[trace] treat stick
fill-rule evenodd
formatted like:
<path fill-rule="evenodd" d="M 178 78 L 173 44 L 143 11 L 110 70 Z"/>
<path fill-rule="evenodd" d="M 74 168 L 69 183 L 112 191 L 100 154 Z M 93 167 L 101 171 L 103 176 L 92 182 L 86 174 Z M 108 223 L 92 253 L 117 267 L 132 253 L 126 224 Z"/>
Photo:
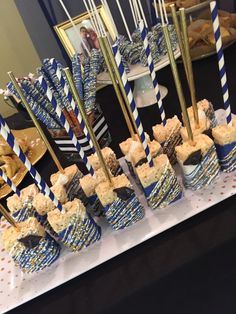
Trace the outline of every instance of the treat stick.
<path fill-rule="evenodd" d="M 99 145 L 97 141 L 96 137 L 89 123 L 84 109 L 80 101 L 77 90 L 75 85 L 70 71 L 69 68 L 64 68 L 66 69 L 63 69 L 67 79 L 69 85 L 73 96 L 79 108 L 84 121 L 89 131 L 91 139 L 92 139 L 94 146 L 96 149 L 97 154 L 99 158 L 105 174 L 109 182 L 112 184 L 112 181 L 111 176 L 109 170 L 108 170 L 104 159 Z"/>
<path fill-rule="evenodd" d="M 54 151 L 49 142 L 42 129 L 30 107 L 21 89 L 18 84 L 14 75 L 13 72 L 9 71 L 8 74 L 10 78 L 11 81 L 20 97 L 22 102 L 27 110 L 28 113 L 35 125 L 47 148 L 50 154 L 58 169 L 61 173 L 64 173 L 64 170 L 61 164 Z"/>
<path fill-rule="evenodd" d="M 219 71 L 221 82 L 222 91 L 223 95 L 224 107 L 226 112 L 226 116 L 227 124 L 231 126 L 232 124 L 232 119 L 231 108 L 229 99 L 229 95 L 225 65 L 224 55 L 223 51 L 221 34 L 220 29 L 220 25 L 219 21 L 218 12 L 216 1 L 211 1 L 210 4 L 211 14 L 215 39 L 218 62 Z"/>
<path fill-rule="evenodd" d="M 143 128 L 139 115 L 133 95 L 130 85 L 128 81 L 122 61 L 120 51 L 119 53 L 118 44 L 113 44 L 112 48 L 117 66 L 119 70 L 120 76 L 122 80 L 124 88 L 126 92 L 130 105 L 136 124 L 143 147 L 150 167 L 153 167 L 154 165 L 150 151 L 147 142 Z"/>
<path fill-rule="evenodd" d="M 122 96 L 118 85 L 116 79 L 112 66 L 104 48 L 101 38 L 101 36 L 100 31 L 96 22 L 95 17 L 90 11 L 85 1 L 84 2 L 87 8 L 90 18 L 92 22 L 93 26 L 97 33 L 100 46 L 100 48 L 104 57 L 109 73 L 114 89 L 120 105 L 123 114 L 129 131 L 132 138 L 135 138 L 135 132 L 131 121 L 128 113 Z"/>
<path fill-rule="evenodd" d="M 156 20 L 157 23 L 159 18 L 157 7 L 157 0 L 154 0 L 154 5 Z"/>
<path fill-rule="evenodd" d="M 50 189 L 46 183 L 41 177 L 37 170 L 33 167 L 27 156 L 25 155 L 20 147 L 14 137 L 2 116 L 0 114 L 0 133 L 5 140 L 13 150 L 15 153 L 23 163 L 38 186 L 42 193 L 49 197 L 56 207 L 60 210 L 62 210 L 62 206 L 51 191 Z"/>
<path fill-rule="evenodd" d="M 186 104 L 182 88 L 178 72 L 176 63 L 173 52 L 169 35 L 169 32 L 166 24 L 162 25 L 165 41 L 170 62 L 171 67 L 176 87 L 179 100 L 183 114 L 184 122 L 185 123 L 190 141 L 193 143 L 193 136 L 191 127 L 188 115 L 187 110 Z"/>
<path fill-rule="evenodd" d="M 113 31 L 114 31 L 116 37 L 118 37 L 118 31 L 112 15 L 108 4 L 107 1 L 108 0 L 101 0 L 102 5 L 103 5 L 106 12 L 109 17 L 113 27 Z"/>
<path fill-rule="evenodd" d="M 169 24 L 168 18 L 165 5 L 165 1 L 164 0 L 160 0 L 162 1 L 162 5 L 164 13 L 164 17 L 165 17 L 166 24 Z"/>
<path fill-rule="evenodd" d="M 87 169 L 92 176 L 94 175 L 94 171 L 92 167 L 89 163 L 87 157 L 79 143 L 79 142 L 69 124 L 66 119 L 66 118 L 61 109 L 57 103 L 56 100 L 47 84 L 47 83 L 43 77 L 44 76 L 40 76 L 38 79 L 39 83 L 40 81 L 41 86 L 52 105 L 62 124 L 69 136 L 73 144 L 77 150 Z"/>
<path fill-rule="evenodd" d="M 152 80 L 153 86 L 155 91 L 157 102 L 159 109 L 161 117 L 162 122 L 165 127 L 166 124 L 166 117 L 165 112 L 162 101 L 160 92 L 159 85 L 157 80 L 155 71 L 154 67 L 154 63 L 152 58 L 151 51 L 147 36 L 147 31 L 142 20 L 141 20 L 139 24 L 139 26 L 145 50 L 145 51 L 147 58 L 149 69 Z"/>
<path fill-rule="evenodd" d="M 148 27 L 147 21 L 143 10 L 143 9 L 142 5 L 141 0 L 137 0 L 137 3 L 141 12 L 142 18 L 144 20 L 144 24 L 147 29 Z"/>
<path fill-rule="evenodd" d="M 159 7 L 161 20 L 162 26 L 164 24 L 164 20 L 162 8 L 162 4 L 161 0 L 158 0 Z"/>
<path fill-rule="evenodd" d="M 62 0 L 59 0 L 60 3 L 62 7 L 68 18 L 69 19 L 72 26 L 75 32 L 75 33 L 80 40 L 81 37 L 72 18 L 64 4 Z M 82 39 L 81 41 L 82 43 L 84 48 L 86 51 L 89 56 L 90 54 L 90 52 L 87 47 L 83 41 Z"/>
<path fill-rule="evenodd" d="M 132 0 L 129 0 L 129 4 L 131 9 L 131 12 L 133 17 L 135 28 L 137 28 L 137 24 L 136 17 L 133 5 Z"/>
<path fill-rule="evenodd" d="M 15 221 L 11 216 L 7 210 L 6 210 L 2 204 L 0 204 L 0 212 L 4 217 L 13 227 L 17 228 L 17 225 Z"/>
<path fill-rule="evenodd" d="M 132 39 L 128 26 L 126 22 L 126 20 L 121 7 L 119 0 L 116 0 L 117 5 L 121 16 L 122 18 L 123 23 L 125 27 L 126 31 L 130 41 L 132 41 Z"/>
<path fill-rule="evenodd" d="M 133 3 L 137 18 L 137 23 L 138 25 L 141 19 L 141 16 L 138 5 L 137 0 L 133 0 Z"/>
<path fill-rule="evenodd" d="M 56 75 L 63 89 L 65 94 L 71 105 L 74 112 L 87 139 L 89 143 L 91 149 L 94 151 L 94 147 L 89 134 L 86 126 L 83 120 L 80 112 L 77 107 L 70 91 L 68 87 L 67 83 L 64 78 L 62 74 L 61 68 L 58 65 L 57 59 L 53 58 L 49 60 L 51 65 L 54 68 Z"/>
<path fill-rule="evenodd" d="M 187 27 L 185 9 L 181 7 L 180 11 L 180 15 L 181 25 L 183 35 L 186 60 L 188 72 L 189 85 L 191 98 L 192 105 L 194 116 L 194 120 L 196 124 L 196 128 L 199 128 L 199 118 L 197 105 L 196 96 L 195 85 L 193 73 L 192 62 L 190 52 L 189 44 Z"/>
<path fill-rule="evenodd" d="M 107 54 L 109 58 L 113 69 L 115 73 L 116 79 L 118 81 L 121 92 L 125 101 L 127 112 L 128 110 L 129 115 L 134 126 L 135 131 L 138 135 L 139 134 L 135 121 L 135 120 L 132 113 L 127 96 L 121 79 L 118 68 L 115 61 L 112 51 L 112 50 L 108 41 L 107 37 L 102 37 L 101 40 L 101 46 L 104 52 L 104 54 Z"/>
<path fill-rule="evenodd" d="M 20 197 L 20 191 L 15 185 L 10 178 L 6 175 L 4 171 L 0 168 L 0 175 L 5 182 L 12 190 L 14 192 Z"/>
<path fill-rule="evenodd" d="M 125 107 L 128 112 L 129 116 L 131 120 L 136 133 L 139 134 L 133 115 L 127 97 L 119 72 L 118 68 L 115 61 L 109 42 L 107 38 L 104 26 L 100 18 L 93 0 L 91 0 L 93 8 L 94 8 L 95 16 L 95 20 L 99 30 L 100 30 L 100 34 L 99 39 L 100 47 L 104 56 L 104 59 L 108 57 L 107 61 L 111 66 L 111 70 L 112 68 L 115 73 L 115 82 L 117 79 L 119 86 L 120 90 L 125 101 Z"/>
<path fill-rule="evenodd" d="M 182 33 L 181 35 L 180 27 L 176 11 L 176 7 L 175 4 L 172 4 L 170 5 L 172 18 L 178 40 L 178 42 L 181 53 L 183 63 L 186 76 L 189 84 L 188 70 L 187 66 L 186 55 L 184 47 Z"/>

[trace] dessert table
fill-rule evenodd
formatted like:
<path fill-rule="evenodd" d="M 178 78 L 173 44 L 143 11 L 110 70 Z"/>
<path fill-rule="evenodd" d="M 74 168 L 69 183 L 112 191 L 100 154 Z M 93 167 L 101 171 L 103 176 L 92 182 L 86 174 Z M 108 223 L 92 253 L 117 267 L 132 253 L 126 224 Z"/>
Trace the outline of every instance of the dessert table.
<path fill-rule="evenodd" d="M 232 196 L 205 211 L 125 252 L 72 280 L 13 310 L 9 313 L 95 313 L 215 313 L 234 313 L 236 302 L 235 296 L 236 278 L 235 264 L 236 260 L 236 216 L 235 205 L 236 197 Z M 198 100 L 206 98 L 212 102 L 216 110 L 223 106 L 217 64 L 216 55 L 193 64 Z M 113 140 L 112 147 L 120 158 L 118 143 L 128 137 L 128 132 L 111 85 L 98 92 L 98 98 L 108 123 Z M 168 87 L 169 92 L 164 101 L 166 112 L 169 117 L 180 113 L 177 97 L 172 79 L 170 68 L 166 67 L 159 72 L 160 81 Z M 225 51 L 226 64 L 233 112 L 236 112 L 236 90 L 234 86 L 236 67 L 236 43 Z M 158 108 L 154 105 L 139 110 L 146 131 L 151 135 L 151 126 L 160 122 Z M 37 165 L 39 172 L 48 180 L 51 172 L 57 170 L 47 153 Z M 26 128 L 26 123 L 17 115 L 8 119 L 11 128 Z M 20 188 L 32 182 L 28 174 Z M 182 77 L 184 77 L 184 72 L 181 64 L 178 64 Z M 184 88 L 189 102 L 186 82 Z M 236 187 L 236 176 L 235 182 L 231 185 Z"/>

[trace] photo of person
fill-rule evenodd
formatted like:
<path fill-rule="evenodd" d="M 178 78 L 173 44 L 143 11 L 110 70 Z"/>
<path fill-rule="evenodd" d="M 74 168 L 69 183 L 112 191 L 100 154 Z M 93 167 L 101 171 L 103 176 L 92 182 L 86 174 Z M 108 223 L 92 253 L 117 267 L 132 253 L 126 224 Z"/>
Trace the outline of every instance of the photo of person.
<path fill-rule="evenodd" d="M 68 37 L 73 46 L 74 50 L 78 53 L 82 54 L 86 57 L 88 56 L 90 51 L 93 49 L 99 49 L 99 44 L 96 32 L 95 32 L 89 19 L 85 19 L 87 20 L 84 20 L 80 23 L 76 24 L 76 27 L 77 31 L 75 31 L 73 27 L 67 30 L 66 31 Z"/>

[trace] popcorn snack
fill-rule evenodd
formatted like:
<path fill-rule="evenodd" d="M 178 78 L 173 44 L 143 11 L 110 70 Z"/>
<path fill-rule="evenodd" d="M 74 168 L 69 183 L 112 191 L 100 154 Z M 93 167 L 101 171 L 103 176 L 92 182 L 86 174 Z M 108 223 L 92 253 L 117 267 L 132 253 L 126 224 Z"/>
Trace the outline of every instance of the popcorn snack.
<path fill-rule="evenodd" d="M 183 172 L 184 180 L 185 187 L 194 190 L 196 190 L 209 185 L 218 175 L 220 169 L 217 157 L 216 150 L 214 143 L 206 134 L 200 134 L 194 137 L 194 146 L 190 141 L 186 141 L 181 145 L 176 147 L 177 160 Z"/>
<path fill-rule="evenodd" d="M 62 243 L 73 251 L 78 251 L 85 247 L 89 246 L 99 240 L 101 236 L 101 228 L 97 225 L 93 219 L 86 211 L 86 209 L 83 204 L 79 199 L 75 199 L 72 201 L 66 203 L 63 207 L 63 211 L 59 211 L 57 208 L 52 211 L 48 212 L 48 221 L 54 231 L 57 235 L 59 239 Z"/>
<path fill-rule="evenodd" d="M 227 124 L 216 126 L 216 127 L 212 129 L 212 133 L 215 143 L 215 145 L 217 153 L 221 168 L 224 172 L 231 172 L 235 170 L 236 168 L 236 118 L 233 118 L 233 121 L 232 126 L 226 125 Z"/>
<path fill-rule="evenodd" d="M 162 154 L 153 159 L 154 163 L 154 167 L 150 167 L 148 163 L 145 163 L 138 167 L 137 168 L 137 175 L 140 181 L 145 195 L 149 206 L 154 209 L 157 208 L 162 208 L 176 201 L 182 197 L 182 188 L 178 181 L 175 173 L 170 163 L 168 158 L 166 154 Z"/>
<path fill-rule="evenodd" d="M 46 233 L 44 229 L 37 220 L 36 218 L 31 217 L 26 220 L 22 222 L 17 223 L 17 228 L 12 226 L 9 228 L 4 230 L 1 237 L 4 247 L 16 264 L 18 266 L 25 272 L 29 273 L 42 270 L 46 267 L 51 265 L 59 256 L 60 252 L 60 247 L 58 243 Z"/>
<path fill-rule="evenodd" d="M 101 183 L 97 186 L 95 190 L 98 197 L 101 203 L 104 208 L 104 213 L 107 220 L 111 227 L 115 230 L 123 229 L 135 223 L 140 220 L 144 217 L 144 211 L 127 177 L 123 174 L 112 178 L 112 185 L 107 181 Z"/>

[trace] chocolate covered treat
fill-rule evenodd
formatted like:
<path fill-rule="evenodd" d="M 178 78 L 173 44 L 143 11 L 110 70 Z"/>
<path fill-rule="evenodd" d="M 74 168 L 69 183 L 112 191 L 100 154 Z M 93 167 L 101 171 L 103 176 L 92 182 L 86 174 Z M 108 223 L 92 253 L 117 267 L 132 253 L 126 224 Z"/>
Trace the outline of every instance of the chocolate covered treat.
<path fill-rule="evenodd" d="M 52 185 L 55 186 L 60 186 L 60 185 L 64 186 L 67 192 L 67 196 L 68 200 L 72 201 L 75 198 L 80 198 L 82 202 L 86 205 L 87 204 L 87 200 L 84 196 L 84 194 L 80 187 L 79 180 L 83 176 L 82 172 L 78 169 L 77 165 L 74 164 L 70 166 L 65 168 L 63 174 L 59 172 L 56 173 L 51 175 L 50 180 Z"/>
<path fill-rule="evenodd" d="M 27 187 L 21 190 L 20 197 L 15 194 L 7 198 L 7 206 L 15 220 L 19 222 L 23 221 L 30 217 L 34 217 L 36 214 L 35 210 L 32 203 L 34 198 L 40 192 L 35 184 L 32 184 Z"/>
<path fill-rule="evenodd" d="M 5 249 L 9 254 L 16 264 L 18 266 L 25 272 L 29 273 L 42 270 L 46 267 L 51 265 L 59 256 L 60 252 L 60 247 L 58 243 L 46 233 L 44 229 L 37 220 L 36 218 L 31 217 L 26 220 L 22 222 L 17 223 L 17 228 L 12 226 L 2 232 L 2 236 L 1 239 L 3 243 Z"/>
<path fill-rule="evenodd" d="M 112 185 L 108 181 L 100 183 L 96 188 L 96 193 L 101 203 L 104 208 L 104 213 L 107 220 L 114 230 L 123 229 L 135 223 L 140 220 L 144 217 L 144 211 L 127 177 L 123 174 L 112 178 Z"/>
<path fill-rule="evenodd" d="M 206 117 L 204 112 L 202 110 L 203 115 L 199 116 L 199 125 L 197 128 L 194 120 L 190 119 L 191 127 L 193 135 L 194 136 L 198 136 L 196 135 L 203 134 L 210 135 L 211 138 L 211 134 L 210 123 L 209 121 Z M 183 141 L 188 141 L 188 135 L 186 127 L 182 127 L 180 131 L 181 136 Z M 208 134 L 209 132 L 210 134 Z"/>
<path fill-rule="evenodd" d="M 153 131 L 153 135 L 156 140 L 160 143 L 163 149 L 163 153 L 167 155 L 172 165 L 176 163 L 176 158 L 175 147 L 181 143 L 182 142 L 180 134 L 180 130 L 182 125 L 177 116 L 172 117 L 174 118 L 168 119 L 167 118 L 167 122 L 165 126 L 161 125 L 163 124 L 158 124 L 152 127 Z"/>
<path fill-rule="evenodd" d="M 48 213 L 48 221 L 61 242 L 68 247 L 73 251 L 78 251 L 85 247 L 89 246 L 99 240 L 101 236 L 101 228 L 97 225 L 93 219 L 86 211 L 86 209 L 83 204 L 79 199 L 75 199 L 72 201 L 66 203 L 63 207 L 63 212 L 56 208 Z"/>
<path fill-rule="evenodd" d="M 137 168 L 137 174 L 142 186 L 149 206 L 154 209 L 157 208 L 163 208 L 176 201 L 182 197 L 182 188 L 178 181 L 175 173 L 170 163 L 168 158 L 166 154 L 162 154 L 153 159 L 154 163 L 154 167 L 150 167 L 148 163 L 145 163 Z"/>
<path fill-rule="evenodd" d="M 110 147 L 106 147 L 102 149 L 101 150 L 102 154 L 106 164 L 108 168 L 113 176 L 120 175 L 118 174 L 122 173 L 122 170 L 117 159 L 115 154 Z M 101 168 L 100 160 L 99 159 L 96 152 L 88 157 L 88 160 L 90 164 L 95 171 Z"/>
<path fill-rule="evenodd" d="M 220 168 L 213 140 L 203 133 L 194 137 L 194 144 L 189 141 L 185 141 L 181 146 L 176 147 L 177 160 L 182 169 L 184 178 L 184 183 L 187 188 L 194 190 L 196 190 L 209 185 L 217 176 Z"/>
<path fill-rule="evenodd" d="M 215 143 L 217 153 L 221 168 L 224 172 L 231 172 L 235 170 L 236 168 L 236 120 L 234 117 L 233 120 L 232 126 L 227 125 L 227 124 L 216 126 L 216 127 L 212 129 L 212 133 Z"/>

